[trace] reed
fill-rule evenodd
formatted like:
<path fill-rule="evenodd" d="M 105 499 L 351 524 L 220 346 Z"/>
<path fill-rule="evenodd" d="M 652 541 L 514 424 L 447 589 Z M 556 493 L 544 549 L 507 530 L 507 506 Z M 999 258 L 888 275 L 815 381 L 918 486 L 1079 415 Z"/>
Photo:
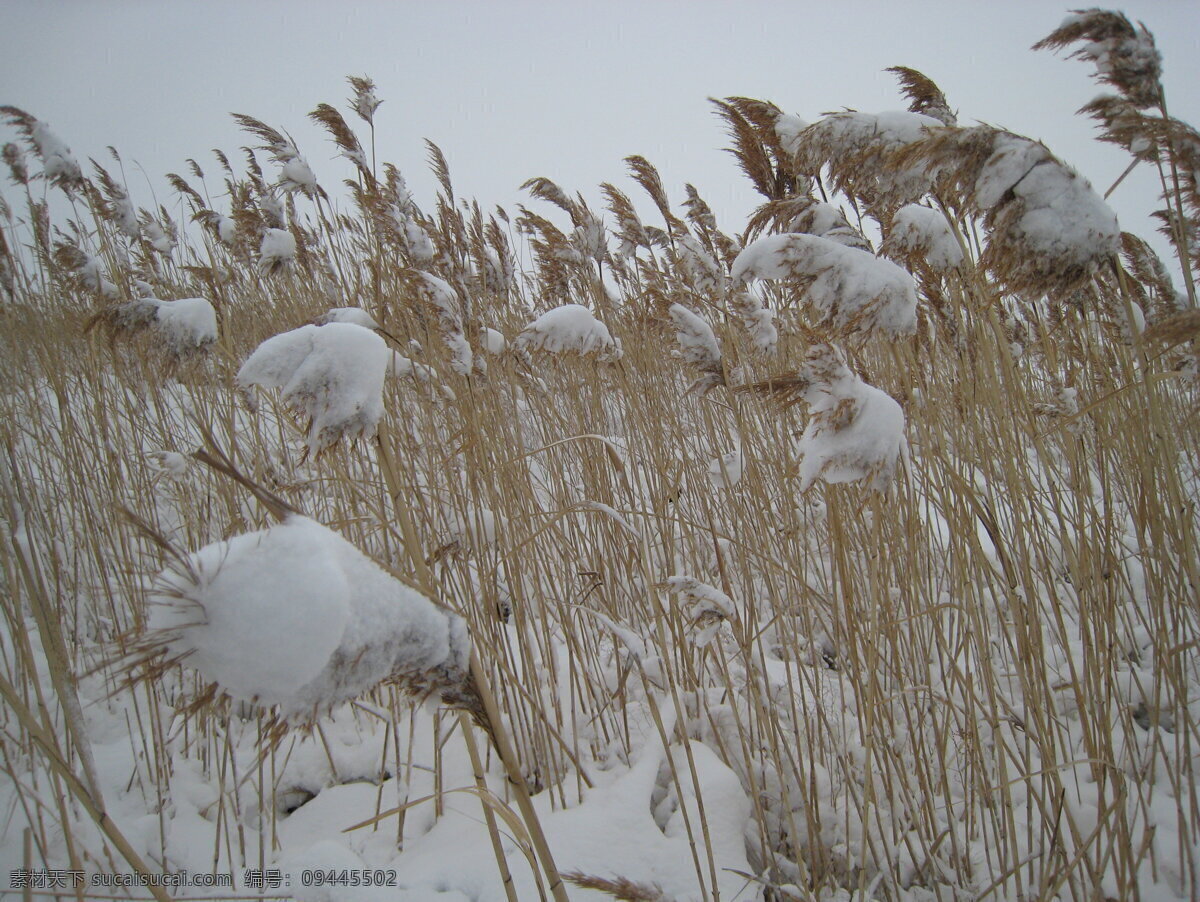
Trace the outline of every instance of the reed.
<path fill-rule="evenodd" d="M 917 70 L 896 68 L 908 114 L 834 113 L 808 125 L 766 100 L 716 100 L 738 167 L 764 198 L 748 223 L 724 231 L 692 185 L 676 196 L 645 157 L 629 156 L 630 190 L 606 183 L 603 212 L 541 177 L 525 184 L 533 200 L 515 216 L 456 197 L 444 154 L 429 144 L 439 195 L 418 204 L 397 167 L 376 160 L 374 117 L 387 113 L 370 79 L 352 77 L 350 109 L 372 134 L 327 103 L 313 111 L 348 164 L 347 207 L 317 184 L 287 133 L 248 115 L 237 120 L 259 143 L 236 160 L 218 153 L 212 187 L 197 163 L 174 183 L 194 222 L 178 225 L 97 164 L 89 176 L 48 126 L 15 106 L 0 109 L 16 136 L 2 154 L 14 185 L 0 212 L 0 482 L 3 492 L 0 754 L 10 839 L 25 830 L 34 867 L 223 873 L 246 899 L 241 873 L 286 861 L 293 824 L 354 798 L 340 860 L 407 871 L 447 820 L 463 831 L 457 864 L 489 863 L 479 898 L 767 899 L 1194 898 L 1200 891 L 1200 553 L 1198 519 L 1195 131 L 1168 115 L 1151 34 L 1113 12 L 1080 12 L 1038 46 L 1073 48 L 1118 95 L 1084 108 L 1141 164 L 1161 172 L 1163 215 L 1185 288 L 1142 239 L 1119 230 L 1102 197 L 1046 147 L 1009 131 L 960 126 L 940 88 Z M 217 604 L 245 612 L 236 569 L 285 545 L 295 606 L 267 590 L 272 619 L 236 636 L 260 683 L 239 682 L 204 639 Z M 382 602 L 393 591 L 455 635 L 455 657 L 406 669 L 393 652 L 423 632 Z M 326 696 L 277 684 L 274 662 L 325 680 Z M 195 617 L 161 618 L 172 597 Z"/>

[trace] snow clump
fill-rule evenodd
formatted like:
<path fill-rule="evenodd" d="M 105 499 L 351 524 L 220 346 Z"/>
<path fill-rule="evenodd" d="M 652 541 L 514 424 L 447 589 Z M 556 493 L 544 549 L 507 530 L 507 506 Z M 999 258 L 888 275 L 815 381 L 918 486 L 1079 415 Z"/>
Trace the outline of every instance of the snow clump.
<path fill-rule="evenodd" d="M 778 332 L 774 324 L 774 312 L 769 308 L 763 307 L 760 299 L 746 289 L 729 293 L 728 300 L 729 306 L 740 318 L 754 348 L 764 354 L 774 354 L 777 348 Z"/>
<path fill-rule="evenodd" d="M 295 237 L 287 229 L 269 228 L 264 232 L 260 246 L 259 257 L 259 270 L 266 274 L 272 274 L 292 262 L 296 254 L 297 248 Z"/>
<path fill-rule="evenodd" d="M 929 131 L 944 128 L 943 123 L 934 117 L 912 112 L 888 112 L 873 114 L 854 111 L 844 111 L 825 116 L 795 137 L 797 167 L 804 173 L 816 178 L 824 167 L 828 169 L 834 186 L 847 193 L 862 198 L 871 206 L 893 207 L 916 200 L 929 189 L 929 177 L 924 173 L 911 170 L 887 171 L 882 163 L 892 152 L 922 139 Z"/>
<path fill-rule="evenodd" d="M 121 333 L 130 335 L 149 328 L 160 346 L 173 357 L 183 357 L 206 348 L 218 339 L 218 325 L 215 310 L 210 302 L 202 298 L 187 298 L 170 301 L 144 296 L 109 307 L 94 316 L 89 326 L 102 325 L 112 339 Z"/>
<path fill-rule="evenodd" d="M 710 326 L 702 317 L 680 304 L 673 304 L 668 311 L 676 332 L 676 339 L 681 349 L 683 361 L 698 370 L 701 375 L 688 389 L 688 394 L 695 392 L 704 395 L 713 388 L 725 384 L 725 376 L 722 363 L 720 346 Z"/>
<path fill-rule="evenodd" d="M 390 678 L 416 694 L 462 686 L 467 672 L 470 646 L 466 622 L 395 579 L 338 534 L 302 515 L 290 515 L 279 525 L 208 545 L 161 573 L 152 592 L 149 631 L 172 657 L 181 659 L 233 698 L 265 707 L 278 706 L 283 717 L 313 716 L 360 695 Z"/>
<path fill-rule="evenodd" d="M 368 329 L 375 330 L 380 328 L 379 324 L 370 313 L 359 307 L 339 307 L 331 309 L 313 320 L 313 324 L 320 326 L 332 323 L 344 323 L 357 325 Z"/>
<path fill-rule="evenodd" d="M 739 253 L 733 264 L 731 277 L 736 286 L 743 286 L 755 279 L 796 279 L 804 288 L 804 297 L 821 315 L 826 324 L 842 333 L 880 331 L 894 336 L 911 334 L 915 330 L 916 292 L 911 275 L 894 263 L 815 235 L 791 233 L 767 236 L 754 241 Z"/>
<path fill-rule="evenodd" d="M 216 341 L 218 334 L 218 326 L 214 307 L 208 300 L 196 297 L 169 301 L 150 298 L 141 300 L 151 302 L 155 306 L 157 330 L 162 341 L 172 353 L 181 354 L 200 349 Z"/>
<path fill-rule="evenodd" d="M 946 272 L 958 266 L 963 261 L 963 251 L 945 218 L 940 212 L 921 205 L 911 204 L 900 208 L 893 216 L 891 230 L 881 248 L 882 253 L 895 259 L 910 262 L 921 258 L 934 272 Z"/>
<path fill-rule="evenodd" d="M 719 631 L 724 622 L 737 616 L 737 607 L 730 597 L 715 587 L 685 575 L 674 575 L 667 578 L 664 585 L 683 601 L 689 603 L 688 618 L 700 630 L 693 640 L 701 647 L 708 645 Z"/>
<path fill-rule="evenodd" d="M 482 346 L 486 352 L 494 356 L 502 354 L 507 346 L 507 341 L 504 335 L 495 329 L 484 327 L 482 330 Z"/>
<path fill-rule="evenodd" d="M 525 328 L 512 343 L 514 349 L 520 352 L 538 350 L 553 354 L 577 354 L 581 356 L 595 355 L 596 359 L 602 361 L 617 361 L 623 354 L 619 339 L 614 339 L 605 325 L 597 320 L 588 308 L 575 304 L 568 304 L 553 309 L 543 314 Z"/>
<path fill-rule="evenodd" d="M 744 458 L 740 447 L 711 460 L 708 465 L 708 477 L 711 485 L 717 489 L 730 489 L 736 486 L 741 480 L 744 469 Z"/>
<path fill-rule="evenodd" d="M 47 181 L 66 188 L 80 184 L 83 179 L 80 165 L 66 144 L 41 120 L 34 120 L 30 134 L 32 140 L 43 163 L 43 174 Z"/>
<path fill-rule="evenodd" d="M 309 325 L 266 339 L 246 360 L 237 374 L 237 383 L 244 388 L 251 385 L 280 390 L 282 403 L 309 418 L 308 437 L 309 453 L 315 455 L 343 437 L 372 436 L 383 413 L 382 391 L 384 379 L 391 363 L 391 353 L 383 339 L 373 332 L 358 325 L 337 322 L 322 326 Z"/>
<path fill-rule="evenodd" d="M 807 491 L 819 477 L 828 483 L 865 481 L 870 489 L 880 492 L 891 483 L 897 461 L 906 443 L 904 437 L 905 417 L 899 404 L 887 394 L 863 381 L 849 369 L 841 352 L 833 345 L 821 342 L 811 347 L 796 378 L 797 395 L 809 406 L 810 419 L 798 442 L 800 491 Z"/>
<path fill-rule="evenodd" d="M 462 375 L 471 374 L 474 361 L 473 351 L 465 335 L 459 305 L 458 295 L 452 286 L 442 278 L 425 272 L 416 272 L 415 287 L 420 295 L 436 315 L 439 331 L 451 355 L 450 367 L 453 371 Z"/>

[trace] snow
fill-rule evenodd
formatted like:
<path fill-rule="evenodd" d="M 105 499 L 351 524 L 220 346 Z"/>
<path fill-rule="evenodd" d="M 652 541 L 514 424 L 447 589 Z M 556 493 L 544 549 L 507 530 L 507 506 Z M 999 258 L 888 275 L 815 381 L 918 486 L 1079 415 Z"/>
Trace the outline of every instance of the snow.
<path fill-rule="evenodd" d="M 916 292 L 912 277 L 902 268 L 891 262 L 817 236 L 798 233 L 787 233 L 760 238 L 743 249 L 733 263 L 731 277 L 735 285 L 743 285 L 755 279 L 797 279 L 804 287 L 803 296 L 835 329 L 847 331 L 878 331 L 893 335 L 909 335 L 915 328 Z"/>
<path fill-rule="evenodd" d="M 147 452 L 146 457 L 157 470 L 165 476 L 178 480 L 185 476 L 190 467 L 190 459 L 179 453 L 160 449 Z"/>
<path fill-rule="evenodd" d="M 818 478 L 830 483 L 865 481 L 870 489 L 882 490 L 890 484 L 898 458 L 904 446 L 905 417 L 899 404 L 884 392 L 864 382 L 846 366 L 843 355 L 833 345 L 819 344 L 812 347 L 800 372 L 809 382 L 803 397 L 809 406 L 810 419 L 798 442 L 800 491 L 807 491 Z"/>
<path fill-rule="evenodd" d="M 117 305 L 113 310 L 114 322 L 121 328 L 136 329 L 149 325 L 159 343 L 172 355 L 185 355 L 202 349 L 216 341 L 219 333 L 215 310 L 210 302 L 202 298 L 187 298 L 171 301 L 145 296 Z"/>
<path fill-rule="evenodd" d="M 169 256 L 173 250 L 175 245 L 170 236 L 156 221 L 149 219 L 142 224 L 142 230 L 150 244 L 157 252 L 165 256 Z"/>
<path fill-rule="evenodd" d="M 312 198 L 319 191 L 315 175 L 307 162 L 301 156 L 295 156 L 283 163 L 280 176 L 280 187 L 286 193 L 300 193 Z"/>
<path fill-rule="evenodd" d="M 1012 230 L 1036 253 L 1057 261 L 1059 265 L 1085 265 L 1095 257 L 1107 254 L 1117 254 L 1120 248 L 1120 229 L 1115 214 L 1092 189 L 1087 180 L 1057 162 L 1046 161 L 1035 165 L 1012 189 L 1017 198 L 1024 202 L 1024 211 Z"/>
<path fill-rule="evenodd" d="M 602 221 L 589 211 L 582 211 L 581 222 L 573 231 L 571 238 L 572 242 L 583 256 L 598 261 L 603 260 L 607 253 L 606 232 Z"/>
<path fill-rule="evenodd" d="M 38 153 L 43 163 L 43 171 L 46 179 L 57 184 L 68 185 L 78 183 L 82 178 L 81 170 L 78 162 L 66 144 L 42 120 L 34 120 L 30 136 L 37 148 Z"/>
<path fill-rule="evenodd" d="M 411 218 L 400 216 L 398 220 L 402 228 L 409 253 L 415 262 L 422 264 L 427 263 L 435 257 L 435 248 L 427 232 L 418 222 Z"/>
<path fill-rule="evenodd" d="M 443 340 L 451 352 L 451 369 L 462 375 L 468 375 L 472 370 L 473 362 L 473 352 L 463 332 L 458 295 L 452 286 L 442 278 L 426 272 L 417 272 L 417 287 L 421 294 L 437 311 L 439 327 Z"/>
<path fill-rule="evenodd" d="M 179 352 L 196 349 L 215 342 L 218 336 L 218 326 L 215 309 L 208 300 L 199 297 L 178 299 L 173 301 L 155 300 L 157 309 L 156 318 L 159 332 L 170 349 Z"/>
<path fill-rule="evenodd" d="M 619 340 L 614 339 L 605 325 L 597 320 L 588 308 L 575 304 L 568 304 L 553 309 L 543 314 L 524 328 L 513 342 L 514 349 L 521 351 L 539 350 L 554 354 L 578 354 L 582 356 L 594 355 L 602 361 L 619 359 L 622 354 Z"/>
<path fill-rule="evenodd" d="M 893 217 L 891 228 L 886 243 L 892 251 L 900 254 L 919 253 L 935 272 L 944 272 L 956 267 L 963 261 L 963 250 L 942 213 L 928 207 L 912 204 L 900 208 Z"/>
<path fill-rule="evenodd" d="M 689 826 L 699 844 L 699 798 L 709 824 L 720 898 L 726 902 L 746 902 L 758 898 L 758 887 L 732 872 L 750 872 L 741 836 L 749 819 L 750 803 L 735 774 L 700 742 L 688 743 L 695 774 L 693 781 L 687 755 L 681 746 L 673 746 L 668 753 L 661 745 L 649 746 L 630 769 L 601 790 L 586 793 L 582 804 L 547 817 L 545 827 L 557 862 L 564 867 L 603 877 L 620 877 L 660 888 L 665 898 L 688 902 L 712 897 L 711 887 L 701 887 L 690 849 Z M 660 825 L 650 811 L 662 773 L 672 766 L 681 775 L 682 793 L 668 792 L 664 798 L 667 819 Z M 707 882 L 709 870 L 704 857 L 700 858 Z M 585 899 L 584 894 L 571 890 L 571 898 Z M 610 896 L 595 894 L 597 902 Z"/>
<path fill-rule="evenodd" d="M 372 436 L 383 413 L 382 386 L 392 358 L 385 341 L 372 331 L 351 323 L 332 323 L 323 326 L 309 325 L 266 339 L 247 359 L 237 373 L 237 382 L 242 386 L 257 385 L 267 389 L 280 389 L 282 403 L 312 420 L 308 432 L 309 453 L 316 454 L 342 437 Z"/>
<path fill-rule="evenodd" d="M 152 601 L 150 629 L 180 634 L 170 647 L 171 654 L 188 654 L 187 663 L 235 698 L 272 703 L 286 699 L 318 675 L 339 643 L 349 618 L 350 587 L 328 545 L 324 530 L 311 520 L 296 517 L 270 530 L 248 534 L 203 548 L 188 559 L 196 578 L 184 581 L 178 573 L 167 574 Z"/>
<path fill-rule="evenodd" d="M 140 226 L 134 205 L 126 193 L 118 188 L 119 193 L 110 200 L 111 205 L 120 231 L 129 238 L 136 238 L 139 233 Z"/>
<path fill-rule="evenodd" d="M 753 347 L 760 352 L 766 354 L 775 354 L 778 342 L 778 332 L 774 324 L 774 312 L 768 308 L 763 307 L 761 300 L 753 293 L 745 289 L 732 292 L 729 296 L 728 304 L 737 314 L 750 337 Z"/>
<path fill-rule="evenodd" d="M 369 329 L 374 330 L 379 328 L 379 324 L 370 313 L 359 307 L 340 307 L 331 309 L 314 320 L 315 325 L 325 325 L 331 323 L 344 323 L 357 325 Z"/>
<path fill-rule="evenodd" d="M 423 285 L 424 293 L 443 314 L 458 317 L 458 297 L 453 287 L 445 280 L 440 277 L 427 272 L 418 272 L 417 274 Z"/>
<path fill-rule="evenodd" d="M 829 203 L 815 202 L 806 207 L 788 223 L 786 231 L 806 233 L 816 235 L 849 247 L 871 252 L 871 247 L 862 234 L 852 227 L 841 209 Z"/>
<path fill-rule="evenodd" d="M 719 345 L 711 328 L 702 317 L 680 304 L 673 304 L 668 311 L 676 330 L 676 339 L 682 349 L 684 362 L 701 367 L 719 366 L 721 357 Z"/>
<path fill-rule="evenodd" d="M 285 716 L 307 716 L 357 697 L 388 678 L 436 687 L 441 680 L 452 684 L 465 673 L 470 646 L 465 622 L 393 578 L 339 535 L 305 516 L 293 515 L 277 526 L 206 546 L 188 557 L 186 567 L 174 566 L 161 575 L 152 597 L 150 631 L 166 637 L 168 650 L 233 697 L 266 707 L 277 705 Z"/>
<path fill-rule="evenodd" d="M 973 201 L 984 211 L 1001 207 L 1010 195 L 1021 204 L 1012 222 L 1004 221 L 1001 238 L 1016 241 L 1024 252 L 1051 261 L 1056 268 L 1089 265 L 1099 258 L 1120 252 L 1120 229 L 1115 215 L 1086 180 L 1054 158 L 1043 145 L 1009 133 L 997 132 L 990 156 L 976 178 Z"/>
<path fill-rule="evenodd" d="M 744 466 L 744 460 L 741 448 L 738 448 L 710 461 L 708 467 L 708 478 L 713 487 L 719 489 L 731 489 L 739 483 L 742 477 Z"/>
<path fill-rule="evenodd" d="M 410 377 L 422 383 L 429 383 L 437 381 L 437 373 L 432 368 L 393 351 L 388 366 L 389 374 L 396 377 Z"/>
<path fill-rule="evenodd" d="M 503 334 L 496 330 L 491 328 L 485 328 L 483 346 L 487 353 L 494 355 L 499 355 L 503 353 L 507 345 L 507 342 Z"/>
<path fill-rule="evenodd" d="M 800 148 L 800 134 L 808 127 L 808 123 L 793 114 L 782 114 L 775 120 L 774 129 L 782 147 L 787 154 L 794 156 Z"/>
<path fill-rule="evenodd" d="M 99 293 L 107 298 L 114 298 L 118 293 L 117 288 L 104 274 L 102 265 L 98 258 L 81 251 L 83 261 L 77 271 L 84 286 L 89 290 Z"/>
<path fill-rule="evenodd" d="M 1051 159 L 1051 154 L 1043 145 L 1016 135 L 998 133 L 991 154 L 976 178 L 974 192 L 974 202 L 981 209 L 989 209 L 998 205 L 1007 191 L 1028 174 L 1039 163 Z"/>
<path fill-rule="evenodd" d="M 217 233 L 221 241 L 227 245 L 233 245 L 236 239 L 237 229 L 236 223 L 233 219 L 223 216 L 218 216 L 217 223 Z"/>
<path fill-rule="evenodd" d="M 674 575 L 667 578 L 666 583 L 670 590 L 692 605 L 690 616 L 695 619 L 706 613 L 710 613 L 727 618 L 735 616 L 737 607 L 729 596 L 712 586 L 685 575 Z"/>
<path fill-rule="evenodd" d="M 800 467 L 800 490 L 805 491 L 819 478 L 828 483 L 837 483 L 866 480 L 871 488 L 881 489 L 890 483 L 903 443 L 904 416 L 899 404 L 881 390 L 860 381 L 853 389 L 840 396 L 831 395 L 829 400 L 849 398 L 857 405 L 857 415 L 849 426 L 840 430 L 830 430 L 814 419 L 800 439 L 798 450 L 802 456 Z"/>
<path fill-rule="evenodd" d="M 1071 55 L 1095 63 L 1098 78 L 1119 88 L 1123 95 L 1140 107 L 1152 106 L 1159 98 L 1159 83 L 1162 73 L 1162 57 L 1156 47 L 1152 34 L 1140 25 L 1136 29 L 1119 13 L 1093 8 L 1078 11 L 1066 17 L 1055 32 L 1070 29 L 1079 31 L 1077 39 L 1083 44 Z"/>
<path fill-rule="evenodd" d="M 273 228 L 269 228 L 264 231 L 259 250 L 259 267 L 264 271 L 271 271 L 280 266 L 288 264 L 294 259 L 297 250 L 295 238 L 288 230 Z"/>
<path fill-rule="evenodd" d="M 281 199 L 270 193 L 260 193 L 257 198 L 259 207 L 265 221 L 269 223 L 271 227 L 286 232 L 285 224 L 286 206 Z"/>
<path fill-rule="evenodd" d="M 820 135 L 821 139 L 846 149 L 860 149 L 869 144 L 895 148 L 922 138 L 925 129 L 944 127 L 941 121 L 929 116 L 913 112 L 895 111 L 873 114 L 855 111 L 844 111 L 828 115 L 809 127 L 809 140 L 813 140 L 815 135 Z"/>
<path fill-rule="evenodd" d="M 689 393 L 698 392 L 702 394 L 725 382 L 720 347 L 710 326 L 697 314 L 680 304 L 673 304 L 668 312 L 676 331 L 676 341 L 680 345 L 682 358 L 685 363 L 699 370 L 701 375 L 688 390 Z"/>
<path fill-rule="evenodd" d="M 723 293 L 725 277 L 723 268 L 707 251 L 695 237 L 690 235 L 681 235 L 675 241 L 675 252 L 679 267 L 700 293 L 718 295 Z"/>
<path fill-rule="evenodd" d="M 473 548 L 479 548 L 497 543 L 498 530 L 503 531 L 505 524 L 503 518 L 498 518 L 491 509 L 479 505 L 468 510 L 465 517 L 453 511 L 450 515 L 451 535 L 453 539 Z"/>

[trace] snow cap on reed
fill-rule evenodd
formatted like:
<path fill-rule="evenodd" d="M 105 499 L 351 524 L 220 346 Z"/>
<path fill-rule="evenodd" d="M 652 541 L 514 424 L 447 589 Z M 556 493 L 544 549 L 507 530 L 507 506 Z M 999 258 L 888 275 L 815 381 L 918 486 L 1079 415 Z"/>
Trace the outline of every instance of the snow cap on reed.
<path fill-rule="evenodd" d="M 391 355 L 385 341 L 372 331 L 355 324 L 337 322 L 322 326 L 308 325 L 270 338 L 259 345 L 238 371 L 237 382 L 244 387 L 251 385 L 280 390 L 282 403 L 308 418 L 308 451 L 315 455 L 342 438 L 371 437 L 383 413 L 382 390 Z"/>

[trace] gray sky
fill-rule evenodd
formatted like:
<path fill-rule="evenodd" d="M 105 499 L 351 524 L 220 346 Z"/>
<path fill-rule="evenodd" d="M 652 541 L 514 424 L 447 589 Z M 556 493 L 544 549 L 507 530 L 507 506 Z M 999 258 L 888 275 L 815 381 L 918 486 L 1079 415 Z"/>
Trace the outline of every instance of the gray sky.
<path fill-rule="evenodd" d="M 135 204 L 150 206 L 150 186 L 172 207 L 162 174 L 184 170 L 190 156 L 215 178 L 214 146 L 231 153 L 250 140 L 234 126 L 228 112 L 248 113 L 291 133 L 328 191 L 351 172 L 306 114 L 323 100 L 345 110 L 346 74 L 370 74 L 385 102 L 377 114 L 379 157 L 400 167 L 420 204 L 430 207 L 435 188 L 425 162 L 423 137 L 438 142 L 448 159 L 457 192 L 488 206 L 527 199 L 516 189 L 529 176 L 547 176 L 599 206 L 598 183 L 611 180 L 637 197 L 638 189 L 625 176 L 624 155 L 643 154 L 659 167 L 674 202 L 690 180 L 714 208 L 725 231 L 738 232 L 757 197 L 722 149 L 726 139 L 705 98 L 738 94 L 767 99 L 807 120 L 843 106 L 873 112 L 905 107 L 887 65 L 917 68 L 938 82 L 965 124 L 979 119 L 1041 140 L 1104 191 L 1129 162 L 1122 152 L 1093 142 L 1091 124 L 1073 111 L 1104 89 L 1088 79 L 1089 65 L 1028 48 L 1060 23 L 1069 6 L 1031 0 L 930 2 L 591 2 L 355 2 L 176 0 L 171 2 L 0 0 L 6 27 L 0 32 L 0 104 L 15 105 L 48 122 L 80 158 L 107 161 L 107 144 L 122 152 Z M 1125 3 L 1120 8 L 1153 31 L 1165 60 L 1165 81 L 1173 114 L 1200 124 L 1200 2 Z M 1132 176 L 1111 199 L 1124 228 L 1147 235 L 1156 189 L 1149 170 Z M 149 184 L 130 163 L 136 160 L 151 177 Z"/>

